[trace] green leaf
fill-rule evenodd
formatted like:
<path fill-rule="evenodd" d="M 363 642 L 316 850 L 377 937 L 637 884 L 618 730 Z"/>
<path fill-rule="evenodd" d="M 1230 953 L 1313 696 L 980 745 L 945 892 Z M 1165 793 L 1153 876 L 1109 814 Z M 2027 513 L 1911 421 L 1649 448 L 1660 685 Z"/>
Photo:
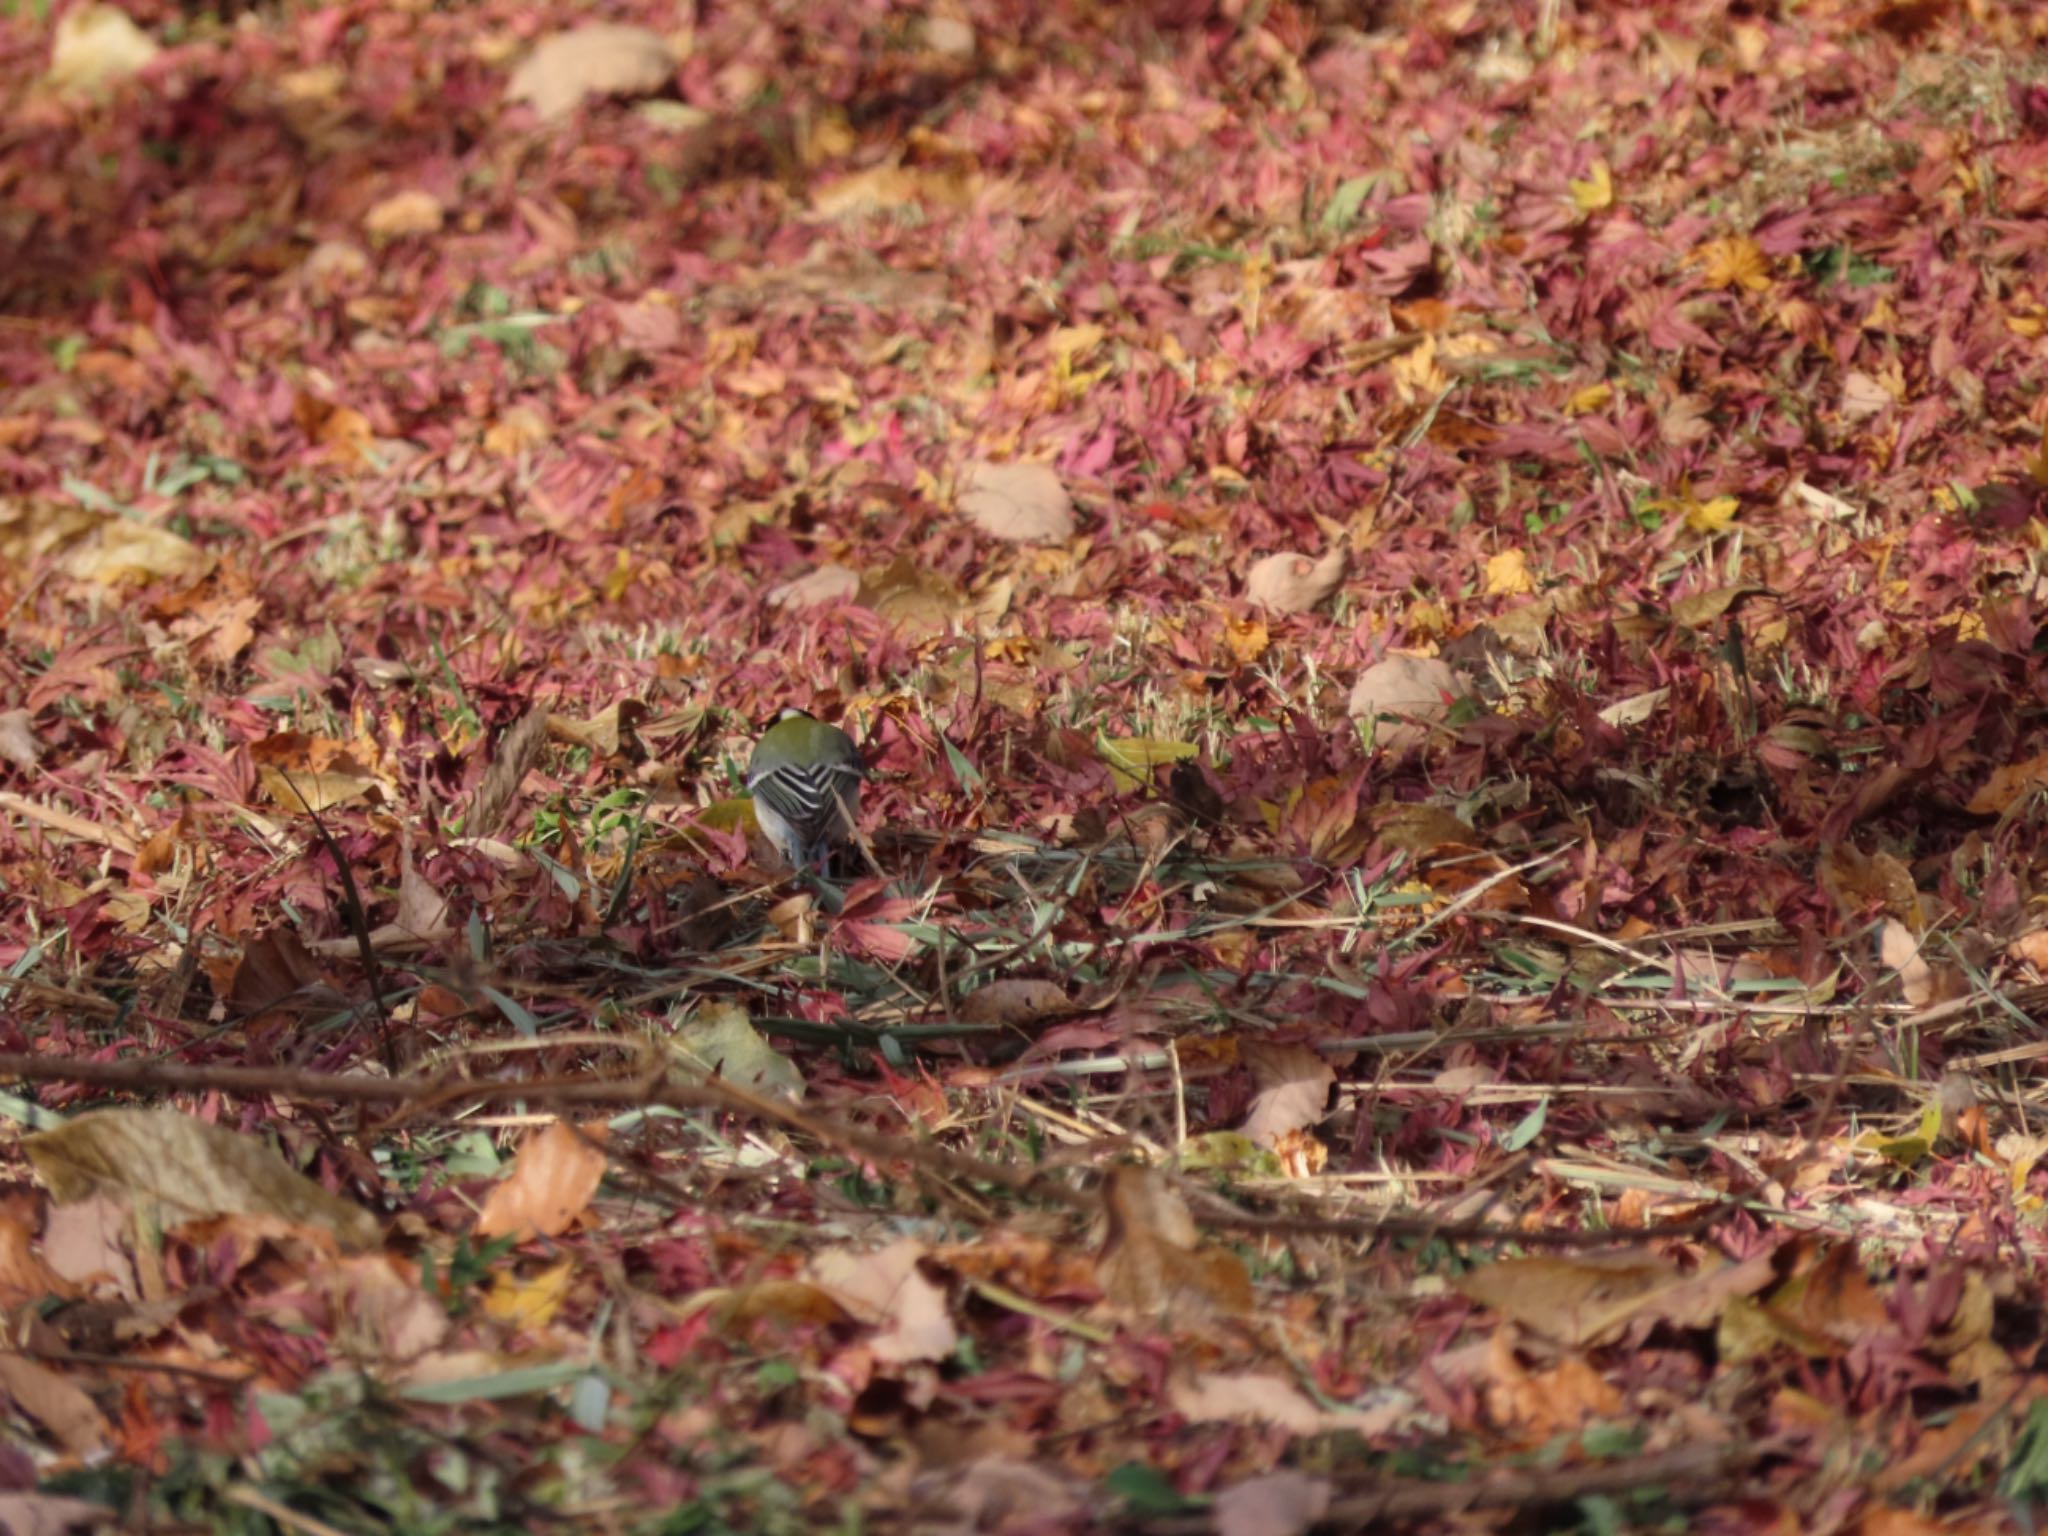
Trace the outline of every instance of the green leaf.
<path fill-rule="evenodd" d="M 957 781 L 970 793 L 980 793 L 984 786 L 984 777 L 952 741 L 942 734 L 940 738 L 950 767 Z"/>
<path fill-rule="evenodd" d="M 1183 1513 L 1200 1508 L 1206 1501 L 1188 1498 L 1177 1492 L 1162 1473 L 1151 1467 L 1136 1463 L 1127 1462 L 1113 1470 L 1103 1481 L 1106 1491 L 1123 1500 L 1131 1513 L 1148 1516 L 1159 1516 Z"/>
<path fill-rule="evenodd" d="M 1531 1144 L 1543 1131 L 1547 1117 L 1548 1097 L 1546 1096 L 1513 1127 L 1501 1140 L 1502 1150 L 1509 1153 L 1519 1152 Z"/>

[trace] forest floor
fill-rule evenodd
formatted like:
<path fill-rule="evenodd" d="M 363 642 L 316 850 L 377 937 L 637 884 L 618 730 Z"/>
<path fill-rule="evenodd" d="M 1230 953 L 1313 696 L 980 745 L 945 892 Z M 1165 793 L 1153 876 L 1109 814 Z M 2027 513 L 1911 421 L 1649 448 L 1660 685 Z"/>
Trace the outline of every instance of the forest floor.
<path fill-rule="evenodd" d="M 0 1525 L 242 1532 L 1304 1531 L 1926 1533 L 2029 1531 L 2048 1492 L 2047 1102 L 2048 668 L 2048 11 L 1998 0 L 1657 0 L 684 3 L 561 4 L 260 0 L 238 13 L 0 3 L 0 1307 Z M 751 742 L 789 704 L 846 726 L 869 769 L 857 840 L 823 886 L 782 868 L 743 798 Z"/>

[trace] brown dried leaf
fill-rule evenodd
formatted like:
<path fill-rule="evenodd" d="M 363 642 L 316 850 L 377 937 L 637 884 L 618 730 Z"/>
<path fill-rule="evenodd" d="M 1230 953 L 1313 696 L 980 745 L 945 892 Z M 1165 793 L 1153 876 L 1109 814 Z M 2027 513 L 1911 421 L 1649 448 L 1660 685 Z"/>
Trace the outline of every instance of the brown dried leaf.
<path fill-rule="evenodd" d="M 365 214 L 362 222 L 365 233 L 380 242 L 411 236 L 425 236 L 438 233 L 445 223 L 445 210 L 441 201 L 431 193 L 421 189 L 408 189 L 390 195 L 374 204 Z"/>
<path fill-rule="evenodd" d="M 1150 1169 L 1125 1164 L 1112 1170 L 1103 1188 L 1109 1230 L 1096 1266 L 1097 1282 L 1110 1304 L 1144 1316 L 1211 1310 L 1240 1314 L 1251 1310 L 1251 1281 L 1241 1262 L 1227 1250 L 1198 1247 L 1198 1231 L 1184 1201 L 1162 1174 Z"/>
<path fill-rule="evenodd" d="M 1442 660 L 1396 652 L 1363 671 L 1355 681 L 1347 711 L 1356 718 L 1374 721 L 1374 743 L 1397 750 L 1420 744 L 1429 734 L 1421 722 L 1442 720 L 1448 713 L 1453 700 L 1470 690 L 1466 678 Z"/>
<path fill-rule="evenodd" d="M 770 605 L 803 608 L 855 601 L 862 583 L 859 575 L 848 567 L 827 563 L 803 576 L 779 584 L 768 591 L 766 597 Z"/>
<path fill-rule="evenodd" d="M 1304 1536 L 1327 1516 L 1336 1485 L 1295 1469 L 1287 1468 L 1246 1480 L 1223 1490 L 1215 1496 L 1213 1511 L 1217 1536 Z"/>
<path fill-rule="evenodd" d="M 1922 941 L 1904 924 L 1894 918 L 1886 918 L 1881 928 L 1879 938 L 1879 961 L 1888 969 L 1897 973 L 1902 997 L 1914 1007 L 1926 1007 L 1936 998 L 1937 975 L 1924 955 Z"/>
<path fill-rule="evenodd" d="M 543 39 L 513 73 L 505 91 L 508 101 L 530 103 L 544 122 L 567 116 L 588 96 L 640 96 L 660 91 L 675 78 L 676 58 L 663 36 L 647 28 L 622 24 L 592 23 Z"/>
<path fill-rule="evenodd" d="M 1257 1041 L 1245 1043 L 1241 1051 L 1257 1088 L 1242 1130 L 1255 1144 L 1276 1151 L 1282 1139 L 1321 1121 L 1326 1113 L 1329 1091 L 1337 1079 L 1334 1070 L 1322 1055 L 1306 1045 Z"/>
<path fill-rule="evenodd" d="M 599 1121 L 578 1129 L 557 1120 L 523 1142 L 510 1175 L 493 1188 L 474 1226 L 479 1238 L 510 1235 L 520 1242 L 561 1235 L 586 1208 L 603 1177 L 607 1161 L 602 1146 L 607 1127 Z"/>
<path fill-rule="evenodd" d="M 135 74 L 151 63 L 161 50 L 156 41 L 140 29 L 126 12 L 115 5 L 94 3 L 67 11 L 58 23 L 53 40 L 51 62 L 45 77 L 46 83 L 59 92 L 97 93 Z"/>
<path fill-rule="evenodd" d="M 880 1329 L 868 1342 L 876 1360 L 888 1364 L 950 1359 L 960 1338 L 951 1319 L 945 1293 L 919 1267 L 927 1251 L 922 1243 L 905 1237 L 877 1251 L 865 1252 L 849 1248 L 830 1249 L 814 1257 L 806 1268 L 810 1278 L 855 1317 Z"/>
<path fill-rule="evenodd" d="M 0 759 L 13 764 L 25 772 L 32 772 L 38 764 L 41 747 L 35 735 L 32 714 L 26 709 L 19 708 L 0 712 Z"/>
<path fill-rule="evenodd" d="M 82 1199 L 101 1191 L 125 1195 L 167 1230 L 191 1221 L 226 1215 L 266 1216 L 331 1234 L 345 1249 L 363 1249 L 377 1244 L 381 1228 L 370 1212 L 329 1192 L 294 1169 L 263 1141 L 169 1110 L 118 1109 L 93 1112 L 24 1139 L 22 1147 L 58 1202 Z"/>
<path fill-rule="evenodd" d="M 1345 550 L 1340 546 L 1330 549 L 1318 560 L 1293 552 L 1273 553 L 1255 562 L 1247 573 L 1245 594 L 1248 599 L 1282 613 L 1308 612 L 1336 591 L 1344 578 Z"/>
<path fill-rule="evenodd" d="M 1965 806 L 1970 813 L 1981 815 L 1999 815 L 2021 797 L 2048 782 L 2048 753 L 1998 768 Z"/>
<path fill-rule="evenodd" d="M 1686 1276 L 1659 1259 L 1639 1254 L 1592 1257 L 1540 1257 L 1502 1261 L 1476 1268 L 1453 1282 L 1459 1291 L 1532 1331 L 1570 1347 L 1584 1346 L 1612 1337 L 1636 1321 L 1663 1321 L 1679 1327 L 1703 1327 L 1715 1321 L 1731 1298 L 1752 1295 L 1773 1278 L 1772 1256 L 1765 1252 L 1739 1264 L 1723 1264 Z"/>
<path fill-rule="evenodd" d="M 958 1017 L 965 1022 L 1020 1027 L 1071 1012 L 1074 1008 L 1063 988 L 1051 981 L 1023 978 L 1009 978 L 995 981 L 981 987 L 962 1001 L 958 1009 Z"/>
<path fill-rule="evenodd" d="M 1074 536 L 1075 524 L 1071 501 L 1055 470 L 1045 463 L 996 463 L 975 460 L 961 470 L 955 505 L 982 532 L 1011 543 L 1062 543 Z"/>
<path fill-rule="evenodd" d="M 0 1353 L 0 1389 L 19 1409 L 42 1425 L 70 1456 L 97 1457 L 107 1451 L 111 1428 L 89 1395 L 68 1378 L 18 1353 Z"/>

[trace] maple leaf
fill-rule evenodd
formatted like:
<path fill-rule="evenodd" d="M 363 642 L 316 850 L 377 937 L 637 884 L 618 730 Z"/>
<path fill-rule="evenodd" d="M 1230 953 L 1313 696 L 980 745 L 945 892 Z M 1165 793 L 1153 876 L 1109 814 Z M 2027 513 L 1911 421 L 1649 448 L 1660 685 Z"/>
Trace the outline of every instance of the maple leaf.
<path fill-rule="evenodd" d="M 1611 170 L 1604 159 L 1596 159 L 1592 165 L 1587 180 L 1570 180 L 1569 185 L 1572 201 L 1580 214 L 1585 215 L 1611 207 L 1614 198 Z"/>
<path fill-rule="evenodd" d="M 1755 241 L 1746 237 L 1726 237 L 1704 243 L 1693 251 L 1688 259 L 1691 264 L 1700 268 L 1705 286 L 1715 289 L 1738 287 L 1753 292 L 1762 292 L 1772 286 L 1768 260 Z"/>

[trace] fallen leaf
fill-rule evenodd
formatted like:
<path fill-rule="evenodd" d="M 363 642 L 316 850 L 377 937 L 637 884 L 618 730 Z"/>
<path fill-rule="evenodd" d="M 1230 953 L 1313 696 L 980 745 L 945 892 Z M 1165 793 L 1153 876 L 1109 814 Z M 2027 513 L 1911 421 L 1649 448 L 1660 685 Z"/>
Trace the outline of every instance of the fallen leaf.
<path fill-rule="evenodd" d="M 769 588 L 765 598 L 774 606 L 802 608 L 854 601 L 862 584 L 858 573 L 844 566 L 827 563 L 802 576 Z"/>
<path fill-rule="evenodd" d="M 1686 1276 L 1658 1258 L 1635 1254 L 1592 1257 L 1541 1257 L 1506 1260 L 1477 1267 L 1453 1281 L 1458 1290 L 1530 1330 L 1566 1346 L 1579 1347 L 1612 1338 L 1634 1322 L 1652 1320 L 1695 1329 L 1713 1324 L 1732 1297 L 1753 1295 L 1774 1276 L 1771 1254 L 1762 1253 L 1740 1263 L 1722 1263 Z"/>
<path fill-rule="evenodd" d="M 485 433 L 484 448 L 494 456 L 503 459 L 515 458 L 550 441 L 554 434 L 553 425 L 537 407 L 529 403 L 520 403 L 508 408 Z"/>
<path fill-rule="evenodd" d="M 1212 1508 L 1217 1536 L 1304 1536 L 1327 1516 L 1335 1489 L 1333 1482 L 1292 1468 L 1285 1468 L 1238 1483 L 1217 1493 Z"/>
<path fill-rule="evenodd" d="M 1528 568 L 1526 551 L 1512 547 L 1496 553 L 1486 561 L 1483 591 L 1489 596 L 1516 596 L 1526 594 L 1534 590 L 1534 580 Z"/>
<path fill-rule="evenodd" d="M 1025 978 L 1005 978 L 986 984 L 962 1000 L 957 1010 L 959 1018 L 965 1022 L 1020 1027 L 1071 1012 L 1074 1008 L 1063 988 L 1055 982 Z"/>
<path fill-rule="evenodd" d="M 110 1508 L 72 1497 L 28 1491 L 0 1493 L 0 1528 L 15 1536 L 64 1536 L 79 1528 L 109 1529 L 117 1526 L 116 1512 Z"/>
<path fill-rule="evenodd" d="M 1109 768 L 1117 793 L 1131 793 L 1150 784 L 1153 770 L 1162 763 L 1172 763 L 1196 757 L 1200 749 L 1195 743 L 1152 738 L 1097 738 L 1097 754 Z"/>
<path fill-rule="evenodd" d="M 124 519 L 108 519 L 71 553 L 65 563 L 68 573 L 76 579 L 103 586 L 146 582 L 166 578 L 194 578 L 210 565 L 208 557 L 187 540 L 171 531 Z"/>
<path fill-rule="evenodd" d="M 976 460 L 962 469 L 956 494 L 956 508 L 984 533 L 1011 543 L 1061 543 L 1074 536 L 1075 523 L 1070 499 L 1054 468 L 1044 463 L 994 463 Z"/>
<path fill-rule="evenodd" d="M 1320 1053 L 1305 1045 L 1251 1041 L 1242 1046 L 1242 1055 L 1257 1088 L 1242 1130 L 1255 1144 L 1276 1151 L 1282 1138 L 1320 1122 L 1326 1114 L 1330 1090 L 1337 1078 L 1332 1066 Z"/>
<path fill-rule="evenodd" d="M 1887 917 L 1881 926 L 1878 943 L 1880 963 L 1888 970 L 1896 973 L 1903 998 L 1914 1007 L 1926 1007 L 1934 1000 L 1937 987 L 1936 972 L 1924 955 L 1922 942 L 1902 921 Z"/>
<path fill-rule="evenodd" d="M 120 7 L 96 3 L 66 11 L 56 26 L 46 83 L 60 92 L 98 93 L 144 69 L 162 50 Z"/>
<path fill-rule="evenodd" d="M 1755 241 L 1745 236 L 1724 238 L 1706 242 L 1692 251 L 1689 261 L 1700 269 L 1705 286 L 1712 289 L 1739 288 L 1758 293 L 1771 287 L 1768 259 Z"/>
<path fill-rule="evenodd" d="M 1318 561 L 1298 553 L 1286 552 L 1268 555 L 1255 562 L 1246 574 L 1245 595 L 1250 600 L 1282 613 L 1307 613 L 1335 592 L 1343 580 L 1347 555 L 1341 545 L 1328 550 Z"/>
<path fill-rule="evenodd" d="M 855 1317 L 880 1329 L 868 1342 L 876 1359 L 889 1364 L 949 1360 L 959 1345 L 959 1336 L 951 1319 L 944 1291 L 925 1275 L 920 1265 L 927 1252 L 923 1244 L 912 1238 L 902 1238 L 874 1252 L 840 1247 L 817 1254 L 806 1267 L 808 1277 Z"/>
<path fill-rule="evenodd" d="M 674 80 L 677 60 L 663 36 L 642 26 L 608 23 L 591 23 L 544 38 L 513 72 L 506 88 L 508 101 L 530 103 L 543 121 L 552 121 L 570 114 L 587 96 L 640 96 L 660 91 Z"/>
<path fill-rule="evenodd" d="M 2042 754 L 2017 763 L 2005 765 L 1995 770 L 1988 781 L 1974 794 L 1965 807 L 1970 813 L 1978 815 L 2000 815 L 2021 797 L 2048 783 L 2048 754 Z M 0 723 L 4 723 L 5 717 L 0 715 Z"/>
<path fill-rule="evenodd" d="M 406 237 L 431 235 L 440 231 L 445 219 L 445 208 L 438 198 L 425 190 L 409 189 L 384 198 L 372 206 L 362 220 L 364 232 L 380 242 Z"/>
<path fill-rule="evenodd" d="M 525 1276 L 502 1272 L 494 1275 L 483 1301 L 483 1311 L 492 1319 L 513 1328 L 539 1329 L 551 1322 L 567 1299 L 576 1268 L 575 1260 L 565 1259 L 536 1272 Z"/>
<path fill-rule="evenodd" d="M 1442 660 L 1395 652 L 1359 673 L 1348 701 L 1348 711 L 1353 717 L 1373 722 L 1373 744 L 1395 750 L 1416 746 L 1428 738 L 1425 722 L 1442 720 L 1449 712 L 1453 701 L 1470 690 L 1462 675 Z"/>
<path fill-rule="evenodd" d="M 1184 1200 L 1161 1173 L 1133 1164 L 1112 1168 L 1103 1188 L 1109 1230 L 1096 1262 L 1097 1282 L 1108 1302 L 1123 1310 L 1146 1316 L 1214 1310 L 1230 1314 L 1245 1314 L 1252 1306 L 1251 1280 L 1241 1261 L 1224 1249 L 1203 1247 Z"/>
<path fill-rule="evenodd" d="M 700 1080 L 714 1076 L 763 1095 L 793 1102 L 801 1101 L 806 1088 L 801 1072 L 789 1058 L 771 1046 L 751 1022 L 744 1008 L 734 1003 L 712 1002 L 701 1005 L 693 1017 L 671 1038 L 671 1047 L 690 1075 Z"/>
<path fill-rule="evenodd" d="M 25 709 L 0 710 L 0 759 L 13 764 L 24 772 L 32 772 L 38 764 L 41 746 L 35 735 L 31 712 Z"/>
<path fill-rule="evenodd" d="M 112 1429 L 89 1395 L 72 1381 L 40 1363 L 17 1353 L 0 1352 L 0 1390 L 23 1412 L 36 1421 L 73 1457 L 96 1458 L 106 1453 Z"/>
<path fill-rule="evenodd" d="M 127 1196 L 157 1224 L 169 1230 L 189 1221 L 230 1214 L 269 1216 L 329 1233 L 346 1249 L 368 1248 L 379 1242 L 380 1226 L 372 1213 L 330 1192 L 289 1166 L 266 1142 L 169 1110 L 113 1109 L 80 1115 L 60 1127 L 24 1138 L 21 1146 L 57 1201 L 79 1200 L 101 1191 Z"/>
<path fill-rule="evenodd" d="M 474 1230 L 479 1237 L 511 1236 L 517 1242 L 531 1241 L 535 1236 L 559 1237 L 588 1206 L 600 1183 L 608 1161 L 602 1147 L 607 1129 L 601 1121 L 577 1129 L 557 1119 L 523 1141 L 509 1175 L 493 1187 L 477 1219 Z"/>

